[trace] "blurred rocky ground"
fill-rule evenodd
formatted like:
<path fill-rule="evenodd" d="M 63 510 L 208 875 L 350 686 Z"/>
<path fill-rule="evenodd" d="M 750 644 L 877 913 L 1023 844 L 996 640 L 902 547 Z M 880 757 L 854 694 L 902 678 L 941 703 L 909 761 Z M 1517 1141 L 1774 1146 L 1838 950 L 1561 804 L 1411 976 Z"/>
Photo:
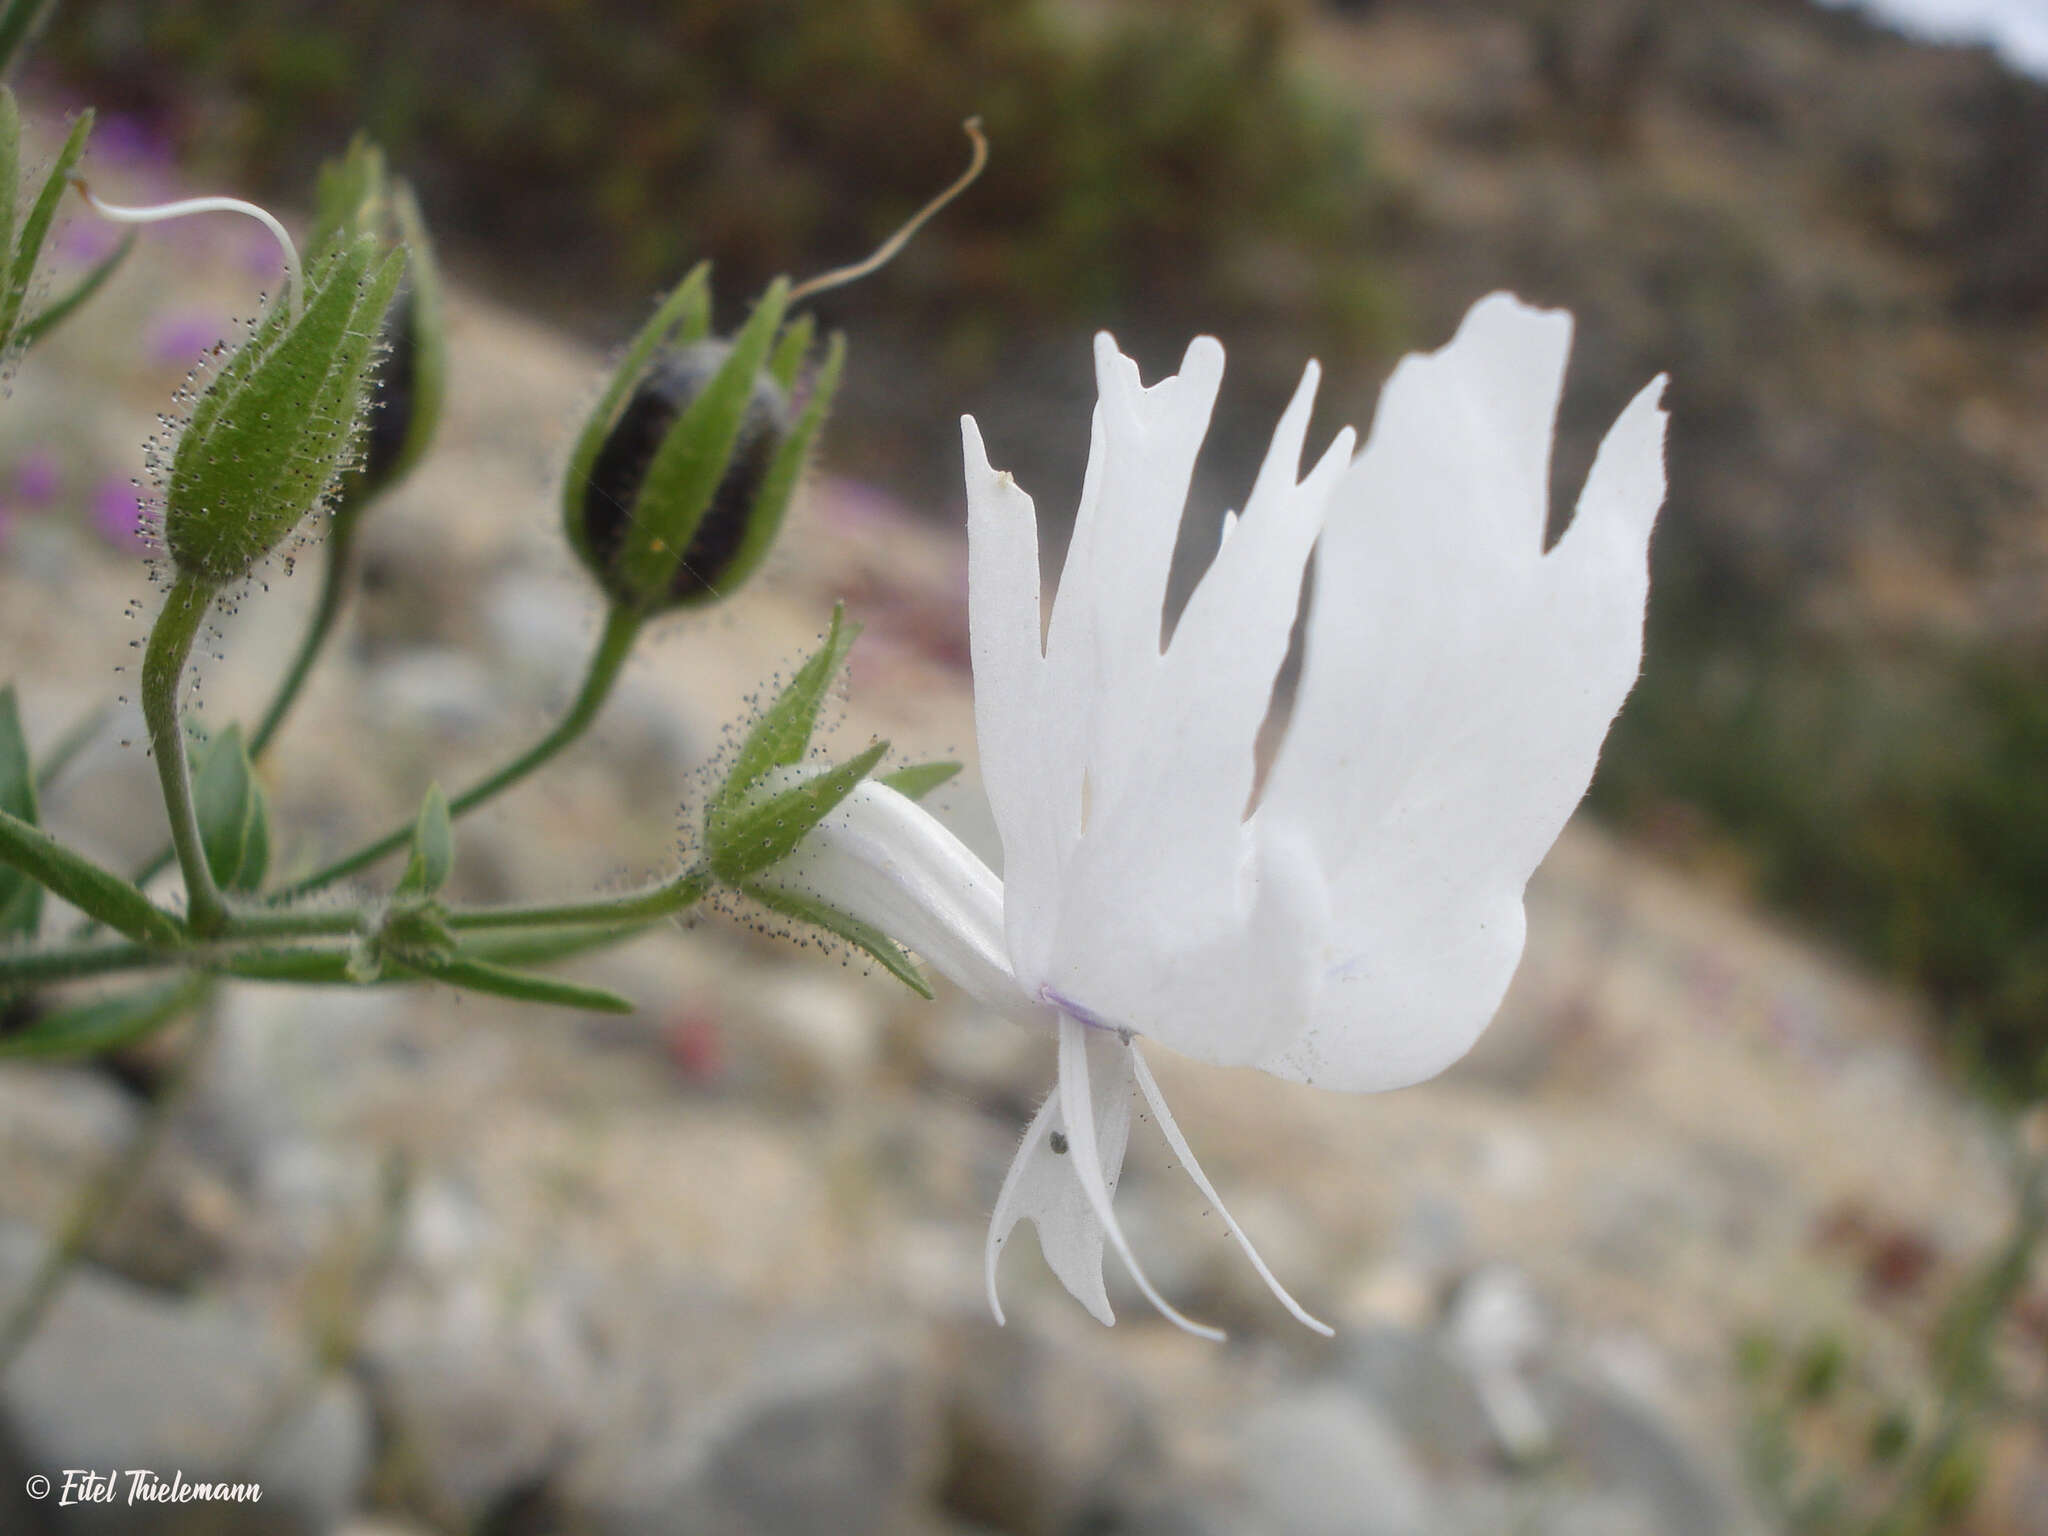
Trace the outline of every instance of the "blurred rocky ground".
<path fill-rule="evenodd" d="M 1208 1170 L 1275 1268 L 1339 1337 L 1303 1332 L 1266 1295 L 1156 1142 L 1136 1136 L 1118 1204 L 1160 1287 L 1232 1335 L 1220 1348 L 1174 1333 L 1111 1275 L 1119 1326 L 1099 1329 L 1019 1242 L 1002 1267 L 1010 1326 L 989 1320 L 979 1277 L 985 1216 L 1022 1123 L 1051 1078 L 1051 1048 L 942 991 L 936 1003 L 743 914 L 712 914 L 568 968 L 636 999 L 632 1019 L 577 1017 L 436 991 L 225 989 L 199 1075 L 139 1185 L 0 1389 L 0 1492 L 8 1531 L 943 1533 L 1717 1536 L 1771 1528 L 1751 1475 L 1766 1432 L 1788 1419 L 1820 1468 L 1873 1479 L 1871 1428 L 1895 1411 L 1922 1437 L 1937 1413 L 1940 1323 L 2013 1219 L 2005 1132 L 1932 1059 L 1926 1006 L 1582 820 L 1533 886 L 1528 956 L 1503 1014 L 1468 1063 L 1420 1089 L 1356 1099 L 1162 1059 L 1157 1070 Z M 301 867 L 412 810 L 427 779 L 460 783 L 540 732 L 571 691 L 600 612 L 554 526 L 552 483 L 603 360 L 535 323 L 458 294 L 450 418 L 428 464 L 365 528 L 365 591 L 265 773 L 284 865 Z M 456 893 L 478 899 L 571 895 L 670 868 L 741 704 L 812 644 L 838 597 L 863 625 L 836 740 L 972 758 L 958 505 L 916 509 L 827 472 L 814 479 L 768 572 L 724 607 L 655 632 L 590 739 L 548 773 L 460 826 Z M 16 679 L 31 739 L 47 744 L 126 682 L 154 597 L 139 553 L 120 542 L 121 489 L 185 365 L 255 304 L 262 244 L 225 229 L 149 241 L 95 311 L 20 367 L 0 421 L 0 477 L 14 487 L 0 565 L 0 676 Z M 16 1294 L 86 1179 L 141 1135 L 181 1038 L 104 1065 L 10 1064 L 0 1074 L 0 1298 Z M 127 867 L 161 841 L 152 774 L 123 713 L 49 793 L 49 821 L 99 857 Z M 263 574 L 203 649 L 206 719 L 248 718 L 296 637 L 313 586 L 305 547 Z M 258 1478 L 266 1498 L 236 1527 L 228 1507 L 59 1513 L 20 1499 L 24 1477 L 75 1464 Z M 2038 1421 L 2011 1414 L 1981 1440 L 1971 1532 L 2048 1532 L 2048 1453 Z M 2039 1279 L 1999 1338 L 2018 1389 L 2042 1392 L 2048 1293 Z M 972 773 L 937 799 L 970 841 L 995 854 Z"/>

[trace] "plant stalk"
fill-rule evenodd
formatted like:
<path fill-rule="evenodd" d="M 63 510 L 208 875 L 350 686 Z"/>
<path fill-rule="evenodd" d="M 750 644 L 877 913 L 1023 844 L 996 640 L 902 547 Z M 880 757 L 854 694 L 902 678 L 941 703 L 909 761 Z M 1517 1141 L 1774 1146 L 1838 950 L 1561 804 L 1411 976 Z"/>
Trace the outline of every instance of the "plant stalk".
<path fill-rule="evenodd" d="M 588 728 L 613 689 L 645 618 L 621 606 L 612 607 L 577 697 L 566 714 L 549 733 L 522 754 L 449 801 L 449 816 L 458 817 L 503 793 L 556 756 Z M 286 902 L 318 890 L 361 869 L 406 845 L 414 830 L 409 821 L 302 880 L 268 897 L 272 904 Z"/>
<path fill-rule="evenodd" d="M 151 631 L 142 666 L 141 703 L 165 803 L 173 844 L 187 890 L 187 923 L 196 935 L 207 938 L 221 931 L 229 914 L 205 855 L 192 794 L 187 753 L 180 720 L 179 695 L 191 648 L 210 608 L 216 590 L 191 572 L 177 575 Z"/>

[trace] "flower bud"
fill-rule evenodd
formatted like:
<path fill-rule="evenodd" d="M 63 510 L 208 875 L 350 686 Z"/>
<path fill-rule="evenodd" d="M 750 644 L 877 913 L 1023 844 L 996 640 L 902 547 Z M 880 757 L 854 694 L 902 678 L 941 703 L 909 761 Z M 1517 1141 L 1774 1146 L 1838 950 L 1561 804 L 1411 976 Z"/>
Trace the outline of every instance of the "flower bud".
<path fill-rule="evenodd" d="M 609 569 L 621 551 L 635 500 L 662 443 L 732 355 L 730 343 L 709 340 L 666 353 L 647 370 L 603 443 L 584 491 L 584 537 L 601 570 Z M 755 377 L 727 458 L 725 469 L 685 548 L 668 587 L 667 602 L 682 604 L 726 588 L 726 575 L 744 540 L 750 513 L 757 503 L 777 451 L 788 438 L 792 418 L 785 395 L 764 373 Z"/>
<path fill-rule="evenodd" d="M 274 305 L 249 341 L 226 362 L 199 399 L 173 453 L 165 496 L 165 540 L 177 571 L 216 586 L 241 579 L 327 497 L 356 446 L 364 414 L 378 318 L 387 312 L 404 269 L 403 252 L 393 251 L 380 260 L 375 239 L 363 234 L 342 245 L 309 274 L 297 312 Z"/>
<path fill-rule="evenodd" d="M 417 203 L 407 182 L 388 176 L 381 150 L 359 137 L 344 157 L 321 168 L 315 241 L 368 232 L 383 245 L 402 244 L 407 250 L 407 269 L 378 326 L 381 347 L 373 363 L 368 387 L 372 408 L 363 437 L 361 462 L 344 474 L 335 496 L 334 517 L 339 525 L 404 478 L 423 453 L 438 424 L 444 395 L 445 351 L 439 271 Z"/>
<path fill-rule="evenodd" d="M 746 327 L 730 340 L 708 339 L 708 284 L 702 267 L 688 278 L 639 336 L 578 443 L 565 491 L 565 521 L 573 547 L 614 604 L 644 614 L 717 601 L 746 579 L 766 557 L 836 386 L 844 348 L 834 337 L 800 414 L 789 399 L 812 334 L 807 318 L 780 329 L 787 289 L 780 281 L 769 289 Z"/>

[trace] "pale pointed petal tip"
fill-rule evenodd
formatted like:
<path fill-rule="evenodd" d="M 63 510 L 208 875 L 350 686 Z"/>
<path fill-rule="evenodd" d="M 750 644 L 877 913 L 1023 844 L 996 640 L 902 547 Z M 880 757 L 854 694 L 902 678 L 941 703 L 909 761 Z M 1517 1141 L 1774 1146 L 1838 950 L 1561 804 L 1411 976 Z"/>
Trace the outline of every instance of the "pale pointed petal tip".
<path fill-rule="evenodd" d="M 961 421 L 963 456 L 969 474 L 986 476 L 992 472 L 986 453 L 984 441 L 975 418 L 970 414 L 963 414 Z"/>
<path fill-rule="evenodd" d="M 1297 1321 L 1325 1338 L 1333 1338 L 1336 1330 L 1307 1312 L 1275 1277 L 1226 1206 L 1201 1167 L 1174 1118 L 1140 1050 L 1132 1046 L 1134 1078 L 1168 1144 L 1192 1182 L 1215 1209 L 1231 1238 L 1239 1247 L 1267 1287 Z"/>
<path fill-rule="evenodd" d="M 1061 1013 L 1057 1097 L 1069 1138 L 1074 1168 L 1083 1191 L 1111 1246 L 1116 1250 L 1133 1282 L 1156 1311 L 1187 1333 L 1215 1342 L 1224 1342 L 1226 1335 L 1222 1330 L 1194 1322 L 1172 1306 L 1154 1286 L 1140 1265 L 1115 1215 L 1111 1198 L 1096 1157 L 1092 1104 L 1086 1060 L 1084 1032 L 1088 1027 L 1070 1014 Z"/>
<path fill-rule="evenodd" d="M 1200 382 L 1205 389 L 1220 380 L 1225 364 L 1225 351 L 1219 339 L 1209 335 L 1199 335 L 1191 340 L 1185 351 L 1177 377 Z"/>
<path fill-rule="evenodd" d="M 1573 518 L 1574 529 L 1583 521 L 1590 527 L 1603 524 L 1626 533 L 1638 551 L 1665 499 L 1667 486 L 1664 457 L 1669 414 L 1662 402 L 1669 375 L 1659 374 L 1641 389 L 1620 414 L 1599 447 L 1580 498 L 1580 515 Z"/>

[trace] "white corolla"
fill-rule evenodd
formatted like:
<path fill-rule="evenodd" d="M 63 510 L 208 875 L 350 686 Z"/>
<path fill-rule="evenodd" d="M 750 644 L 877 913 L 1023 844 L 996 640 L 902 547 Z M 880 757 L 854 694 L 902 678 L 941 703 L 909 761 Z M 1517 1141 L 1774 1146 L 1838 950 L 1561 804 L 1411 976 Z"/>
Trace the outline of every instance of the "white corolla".
<path fill-rule="evenodd" d="M 974 420 L 963 421 L 969 509 L 971 655 L 981 767 L 1004 851 L 1001 880 L 925 810 L 885 786 L 865 782 L 771 875 L 894 936 L 985 1005 L 1057 1037 L 1057 1086 L 1032 1120 L 997 1197 L 985 1254 L 991 1308 L 998 1251 L 1019 1220 L 1034 1221 L 1047 1263 L 1105 1324 L 1104 1238 L 1161 1313 L 1199 1334 L 1147 1281 L 1111 1208 L 1137 1091 L 1174 1153 L 1276 1296 L 1313 1328 L 1224 1209 L 1169 1113 L 1141 1051 L 1146 1044 L 1340 1091 L 1384 1091 L 1432 1077 L 1465 1053 L 1496 1011 L 1524 946 L 1523 888 L 1588 786 L 1601 742 L 1639 669 L 1649 532 L 1664 494 L 1662 378 L 1642 389 L 1605 438 L 1566 534 L 1545 551 L 1550 446 L 1572 321 L 1498 294 L 1478 303 L 1443 350 L 1403 361 L 1388 383 L 1362 453 L 1348 430 L 1298 479 L 1318 370 L 1310 364 L 1246 502 L 1162 649 L 1162 611 L 1171 557 L 1224 364 L 1218 342 L 1198 338 L 1176 375 L 1148 388 L 1106 335 L 1096 342 L 1099 401 L 1081 506 L 1048 623 L 1043 623 L 1035 508 L 1010 474 L 990 468 Z M 1284 733 L 1255 797 L 1255 750 L 1314 556 L 1303 668 Z"/>

